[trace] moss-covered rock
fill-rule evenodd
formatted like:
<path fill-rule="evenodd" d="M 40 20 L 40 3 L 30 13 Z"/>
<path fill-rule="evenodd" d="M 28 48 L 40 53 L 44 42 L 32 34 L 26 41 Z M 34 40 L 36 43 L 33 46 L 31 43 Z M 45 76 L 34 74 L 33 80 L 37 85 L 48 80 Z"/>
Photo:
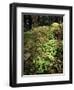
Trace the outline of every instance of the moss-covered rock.
<path fill-rule="evenodd" d="M 62 31 L 63 27 L 62 24 L 56 23 L 56 22 L 54 23 L 49 26 L 41 26 L 34 28 L 32 28 L 32 30 L 25 32 L 24 33 L 24 57 L 26 57 L 24 64 L 25 64 L 24 67 L 25 65 L 24 70 L 24 74 L 36 74 L 45 73 L 43 74 L 49 73 L 47 74 L 52 73 L 50 74 L 55 73 L 62 73 L 63 71 L 63 43 L 62 41 L 63 37 L 62 39 L 63 35 L 63 29 Z"/>

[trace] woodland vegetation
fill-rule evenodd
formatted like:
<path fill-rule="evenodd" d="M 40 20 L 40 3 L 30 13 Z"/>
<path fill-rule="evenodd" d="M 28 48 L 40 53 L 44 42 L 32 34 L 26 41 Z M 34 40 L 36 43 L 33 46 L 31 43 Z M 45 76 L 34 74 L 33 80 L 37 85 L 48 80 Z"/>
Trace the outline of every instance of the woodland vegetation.
<path fill-rule="evenodd" d="M 43 16 L 27 15 L 22 16 L 24 17 L 23 21 L 24 25 L 24 75 L 28 75 L 43 74 L 50 74 L 63 73 L 63 16 Z"/>

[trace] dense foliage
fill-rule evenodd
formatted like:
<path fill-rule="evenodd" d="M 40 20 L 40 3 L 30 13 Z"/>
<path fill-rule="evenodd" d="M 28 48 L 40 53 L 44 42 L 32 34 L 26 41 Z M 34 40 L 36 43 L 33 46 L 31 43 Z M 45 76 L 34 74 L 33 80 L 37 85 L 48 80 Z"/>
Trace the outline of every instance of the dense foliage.
<path fill-rule="evenodd" d="M 42 26 L 34 27 L 29 31 L 24 32 L 24 72 L 25 76 L 27 73 L 27 75 L 36 74 L 47 74 L 62 73 L 63 71 L 63 26 L 61 22 L 61 24 L 57 23 L 53 22 L 55 23 L 50 24 L 52 25 L 46 26 Z"/>

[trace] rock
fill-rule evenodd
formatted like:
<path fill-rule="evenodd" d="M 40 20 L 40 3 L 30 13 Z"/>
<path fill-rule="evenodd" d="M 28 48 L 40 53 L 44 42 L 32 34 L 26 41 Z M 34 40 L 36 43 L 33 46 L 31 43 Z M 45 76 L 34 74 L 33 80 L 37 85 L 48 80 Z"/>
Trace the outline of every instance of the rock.
<path fill-rule="evenodd" d="M 26 53 L 25 55 L 24 53 L 24 60 L 26 60 L 32 55 L 30 53 Z"/>

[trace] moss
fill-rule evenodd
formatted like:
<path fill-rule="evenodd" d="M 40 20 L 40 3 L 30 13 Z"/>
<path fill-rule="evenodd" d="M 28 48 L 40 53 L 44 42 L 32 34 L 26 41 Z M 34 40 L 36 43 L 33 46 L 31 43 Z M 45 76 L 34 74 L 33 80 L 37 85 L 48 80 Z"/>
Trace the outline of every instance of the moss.
<path fill-rule="evenodd" d="M 63 67 L 62 69 L 63 63 L 63 47 L 62 38 L 60 38 L 64 35 L 62 35 L 63 33 L 61 32 L 63 32 L 62 28 L 63 30 L 62 26 L 63 28 L 62 24 L 56 23 L 54 23 L 49 26 L 41 26 L 34 28 L 33 26 L 32 30 L 25 32 L 24 33 L 24 51 L 25 53 L 23 54 L 30 57 L 27 57 L 27 60 L 24 59 L 25 66 L 24 69 L 24 74 L 37 74 L 46 73 L 44 74 L 49 73 L 47 74 L 52 73 L 50 74 L 55 73 L 62 73 L 63 71 Z M 28 54 L 28 55 L 26 54 L 27 52 Z"/>

